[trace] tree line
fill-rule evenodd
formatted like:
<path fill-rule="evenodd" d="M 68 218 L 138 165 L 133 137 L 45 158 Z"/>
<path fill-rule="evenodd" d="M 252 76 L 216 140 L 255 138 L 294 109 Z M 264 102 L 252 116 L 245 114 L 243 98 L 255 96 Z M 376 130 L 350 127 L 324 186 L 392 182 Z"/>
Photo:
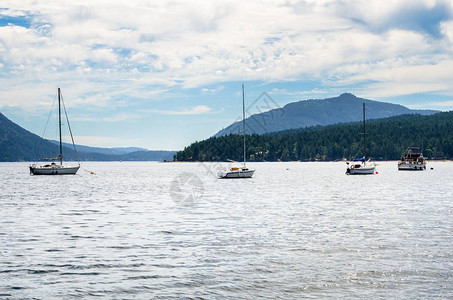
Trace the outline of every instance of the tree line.
<path fill-rule="evenodd" d="M 363 123 L 358 122 L 283 131 L 265 135 L 246 135 L 248 161 L 331 161 L 356 158 L 364 156 L 363 135 Z M 428 116 L 423 116 L 414 114 L 367 121 L 366 126 L 366 157 L 375 160 L 396 160 L 400 159 L 406 148 L 413 146 L 422 148 L 424 156 L 430 159 L 453 159 L 453 111 L 449 112 L 443 112 Z M 174 157 L 174 161 L 212 161 L 243 160 L 243 136 L 231 134 L 226 136 L 214 137 L 201 141 L 195 142 L 176 153 Z"/>

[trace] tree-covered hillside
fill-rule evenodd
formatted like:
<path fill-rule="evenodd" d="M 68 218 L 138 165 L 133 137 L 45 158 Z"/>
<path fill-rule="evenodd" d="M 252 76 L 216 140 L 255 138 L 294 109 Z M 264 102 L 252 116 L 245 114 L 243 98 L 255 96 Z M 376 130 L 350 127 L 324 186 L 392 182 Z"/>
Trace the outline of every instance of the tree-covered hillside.
<path fill-rule="evenodd" d="M 40 158 L 56 157 L 59 152 L 59 142 L 51 141 L 42 138 L 24 129 L 13 122 L 0 113 L 0 161 L 6 161 L 10 162 L 17 161 L 35 161 Z M 63 156 L 65 160 L 98 161 L 155 161 L 170 160 L 175 153 L 172 151 L 141 151 L 140 148 L 122 149 L 111 149 L 87 147 L 79 147 L 77 156 L 73 149 L 72 144 L 65 143 L 63 149 Z M 140 151 L 132 151 L 136 149 Z"/>
<path fill-rule="evenodd" d="M 310 161 L 317 160 L 328 161 L 354 158 L 363 156 L 363 124 L 359 122 L 325 126 L 318 126 L 304 129 L 284 131 L 268 135 L 255 135 L 247 136 L 247 160 L 252 161 Z M 366 129 L 367 157 L 376 160 L 395 160 L 400 158 L 407 146 L 421 146 L 426 157 L 440 159 L 453 159 L 453 112 L 442 112 L 430 116 L 412 115 L 404 115 L 383 119 L 366 121 Z M 175 161 L 225 161 L 229 159 L 241 161 L 243 156 L 242 135 L 227 135 L 229 136 L 213 137 L 203 141 L 193 143 L 175 155 Z"/>
<path fill-rule="evenodd" d="M 357 97 L 349 93 L 345 93 L 337 97 L 323 99 L 298 101 L 286 104 L 284 107 L 272 109 L 265 112 L 254 114 L 246 119 L 246 134 L 266 134 L 284 130 L 304 128 L 320 125 L 329 125 L 341 123 L 346 123 L 358 121 L 362 119 L 362 104 L 365 103 L 367 119 L 375 119 L 386 118 L 399 115 L 410 114 L 431 115 L 438 112 L 430 110 L 412 110 L 403 106 L 395 104 L 365 99 Z M 263 96 L 248 105 L 247 111 L 256 109 L 260 111 L 263 109 L 269 109 L 277 106 L 271 98 L 267 99 L 270 96 L 264 93 Z M 232 134 L 237 134 L 242 132 L 242 122 L 238 121 L 219 131 L 215 136 L 217 137 Z"/>

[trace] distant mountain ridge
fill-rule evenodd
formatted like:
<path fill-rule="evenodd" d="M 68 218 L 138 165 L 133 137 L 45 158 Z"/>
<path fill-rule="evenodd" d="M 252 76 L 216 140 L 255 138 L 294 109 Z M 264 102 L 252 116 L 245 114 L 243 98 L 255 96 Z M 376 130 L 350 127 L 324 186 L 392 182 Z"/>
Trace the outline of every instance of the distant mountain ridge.
<path fill-rule="evenodd" d="M 0 112 L 0 161 L 7 161 L 11 162 L 18 161 L 35 161 L 39 158 L 54 157 L 59 153 L 59 149 L 58 142 L 44 139 L 28 131 L 11 121 Z M 162 161 L 164 160 L 171 161 L 176 151 L 151 151 L 141 148 L 132 147 L 120 148 L 101 148 L 76 145 L 77 155 L 74 151 L 72 145 L 65 143 L 63 149 L 64 156 L 65 160 L 77 160 L 77 158 L 82 161 Z"/>
<path fill-rule="evenodd" d="M 76 148 L 77 152 L 92 153 L 99 153 L 109 155 L 121 155 L 139 151 L 151 151 L 149 150 L 144 148 L 134 147 L 121 147 L 107 148 L 95 147 L 80 145 L 76 144 Z M 63 146 L 71 148 L 73 147 L 73 145 L 69 143 L 63 143 Z M 47 140 L 50 142 L 54 144 L 59 144 L 59 142 L 54 140 Z"/>
<path fill-rule="evenodd" d="M 333 124 L 353 122 L 362 120 L 362 103 L 366 104 L 366 119 L 377 119 L 384 118 L 406 114 L 412 114 L 429 115 L 439 112 L 432 110 L 412 110 L 401 105 L 360 98 L 350 93 L 344 93 L 337 97 L 322 99 L 316 99 L 304 100 L 287 104 L 284 107 L 253 115 L 246 119 L 246 134 L 263 134 L 292 129 L 304 128 L 319 125 L 329 125 Z M 232 124 L 215 134 L 216 137 L 231 134 L 242 134 L 242 124 L 240 121 Z"/>

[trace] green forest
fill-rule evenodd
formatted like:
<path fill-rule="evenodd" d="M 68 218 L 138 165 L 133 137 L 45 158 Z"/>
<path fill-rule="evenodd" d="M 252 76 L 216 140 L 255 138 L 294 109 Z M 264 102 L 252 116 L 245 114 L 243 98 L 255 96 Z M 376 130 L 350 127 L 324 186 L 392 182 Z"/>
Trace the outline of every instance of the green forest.
<path fill-rule="evenodd" d="M 264 135 L 246 135 L 247 161 L 331 161 L 363 157 L 363 122 L 354 122 L 354 123 L 340 124 L 325 126 L 317 126 L 303 129 L 291 130 Z M 453 111 L 449 112 L 443 112 L 428 116 L 423 116 L 414 114 L 398 116 L 384 119 L 370 120 L 366 122 L 366 157 L 375 160 L 396 160 L 400 159 L 406 148 L 413 146 L 422 148 L 424 156 L 430 159 L 453 159 Z M 174 161 L 212 161 L 243 160 L 243 137 L 239 135 L 229 135 L 218 137 L 212 137 L 206 140 L 194 142 L 174 156 Z"/>

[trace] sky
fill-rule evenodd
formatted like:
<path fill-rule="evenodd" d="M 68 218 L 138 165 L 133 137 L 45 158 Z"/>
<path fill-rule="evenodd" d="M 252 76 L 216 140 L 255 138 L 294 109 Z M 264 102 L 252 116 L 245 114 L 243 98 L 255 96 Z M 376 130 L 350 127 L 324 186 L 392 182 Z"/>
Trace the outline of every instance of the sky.
<path fill-rule="evenodd" d="M 398 104 L 414 109 L 453 110 L 453 0 L 291 0 L 209 1 L 201 0 L 143 1 L 91 0 L 87 1 L 3 0 L 0 5 L 0 112 L 14 122 L 35 134 L 42 135 L 57 89 L 61 88 L 76 144 L 100 147 L 141 147 L 153 150 L 179 150 L 193 142 L 208 138 L 221 129 L 240 119 L 242 114 L 241 84 L 245 85 L 245 99 L 249 104 L 247 114 L 260 112 L 300 100 L 334 97 L 348 91 L 359 97 Z M 260 103 L 264 91 L 271 98 L 270 102 Z"/>

